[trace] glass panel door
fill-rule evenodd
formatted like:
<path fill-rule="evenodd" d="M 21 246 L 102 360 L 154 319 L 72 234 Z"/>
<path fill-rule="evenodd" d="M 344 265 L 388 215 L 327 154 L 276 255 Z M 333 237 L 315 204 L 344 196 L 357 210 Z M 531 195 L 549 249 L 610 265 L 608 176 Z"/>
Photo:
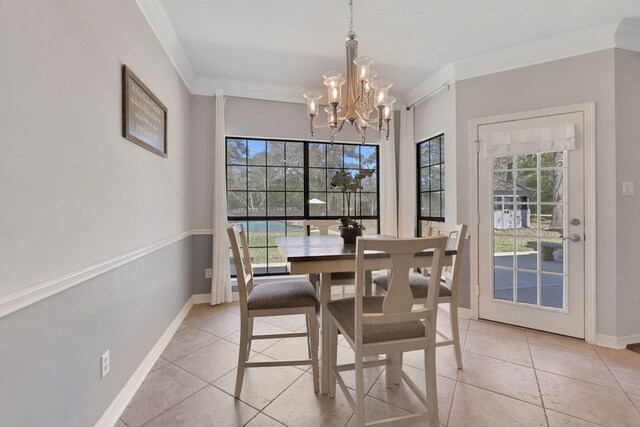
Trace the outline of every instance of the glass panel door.
<path fill-rule="evenodd" d="M 566 168 L 564 162 L 565 152 L 547 152 L 535 154 L 495 157 L 492 162 L 493 216 L 493 284 L 492 295 L 494 299 L 516 303 L 564 310 L 566 306 L 565 245 L 564 241 L 566 201 L 564 197 Z"/>

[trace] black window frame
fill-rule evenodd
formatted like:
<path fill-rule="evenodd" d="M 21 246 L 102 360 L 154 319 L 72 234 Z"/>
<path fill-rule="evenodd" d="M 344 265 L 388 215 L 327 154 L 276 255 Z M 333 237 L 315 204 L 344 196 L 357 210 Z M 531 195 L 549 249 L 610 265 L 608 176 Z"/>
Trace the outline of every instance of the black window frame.
<path fill-rule="evenodd" d="M 417 235 L 422 236 L 422 221 L 428 221 L 445 222 L 445 182 L 444 178 L 445 174 L 445 134 L 443 133 L 422 141 L 416 144 L 416 192 L 417 198 L 416 202 L 417 210 Z M 440 183 L 439 188 L 433 190 L 430 186 L 428 190 L 423 190 L 421 183 L 422 170 L 431 168 L 438 165 L 440 172 Z M 431 193 L 440 193 L 440 204 L 439 208 L 440 216 L 428 215 L 423 215 L 422 202 L 423 195 L 428 194 L 428 198 L 431 203 Z M 430 151 L 437 139 L 439 142 L 439 154 L 437 162 L 430 162 L 426 164 L 422 164 L 422 159 L 421 155 L 422 147 L 426 144 Z M 432 214 L 431 206 L 428 213 Z M 431 154 L 427 158 L 432 159 Z"/>
<path fill-rule="evenodd" d="M 281 221 L 285 223 L 285 236 L 289 233 L 286 221 L 300 221 L 306 219 L 338 219 L 345 216 L 346 202 L 343 202 L 342 215 L 311 215 L 309 205 L 310 193 L 316 194 L 324 192 L 327 196 L 338 191 L 331 191 L 328 172 L 334 170 L 362 170 L 362 152 L 358 149 L 358 167 L 345 167 L 344 162 L 346 154 L 343 146 L 366 146 L 375 149 L 375 172 L 376 192 L 363 192 L 367 194 L 375 194 L 376 215 L 361 215 L 362 198 L 357 196 L 360 214 L 351 216 L 360 221 L 375 220 L 377 224 L 376 233 L 380 233 L 380 150 L 378 144 L 353 144 L 336 142 L 332 144 L 328 142 L 284 139 L 228 136 L 225 140 L 225 174 L 227 185 L 227 198 L 230 191 L 228 187 L 229 183 L 228 174 L 230 165 L 236 167 L 245 166 L 247 170 L 251 166 L 257 166 L 249 164 L 249 149 L 245 154 L 246 158 L 244 165 L 229 164 L 228 149 L 229 140 L 243 140 L 248 148 L 249 141 L 264 141 L 268 146 L 269 142 L 285 143 L 285 154 L 284 165 L 280 166 L 268 165 L 268 159 L 265 163 L 264 168 L 282 167 L 285 169 L 284 190 L 265 190 L 265 215 L 249 215 L 247 210 L 246 215 L 228 215 L 227 219 L 229 222 L 242 223 L 247 230 L 247 236 L 250 250 L 255 249 L 265 250 L 267 261 L 267 267 L 256 271 L 255 277 L 263 276 L 284 275 L 290 274 L 285 267 L 269 267 L 269 250 L 275 248 L 269 245 L 269 221 Z M 286 143 L 303 144 L 303 191 L 294 190 L 303 194 L 303 210 L 302 215 L 287 215 L 286 196 L 287 192 L 286 185 L 287 180 L 286 175 L 287 163 L 286 156 L 287 150 Z M 265 246 L 252 246 L 251 239 L 251 232 L 247 226 L 250 221 L 265 222 Z M 268 193 L 274 193 L 281 192 L 285 194 L 284 200 L 284 215 L 268 215 Z M 309 178 L 310 170 L 317 170 L 324 169 L 327 176 L 326 191 L 312 191 L 309 187 Z M 310 166 L 309 155 L 309 147 L 313 144 L 321 144 L 326 145 L 324 166 Z M 328 167 L 329 147 L 342 146 L 342 168 Z M 234 191 L 249 193 L 249 180 L 246 178 L 246 189 Z"/>

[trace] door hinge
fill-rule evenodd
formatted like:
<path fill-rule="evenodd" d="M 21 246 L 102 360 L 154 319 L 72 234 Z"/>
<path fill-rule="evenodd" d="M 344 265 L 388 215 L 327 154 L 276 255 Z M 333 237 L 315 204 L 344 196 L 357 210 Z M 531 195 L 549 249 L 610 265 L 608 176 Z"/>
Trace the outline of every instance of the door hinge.
<path fill-rule="evenodd" d="M 475 142 L 476 146 L 476 152 L 479 153 L 479 146 L 480 140 L 476 140 Z"/>

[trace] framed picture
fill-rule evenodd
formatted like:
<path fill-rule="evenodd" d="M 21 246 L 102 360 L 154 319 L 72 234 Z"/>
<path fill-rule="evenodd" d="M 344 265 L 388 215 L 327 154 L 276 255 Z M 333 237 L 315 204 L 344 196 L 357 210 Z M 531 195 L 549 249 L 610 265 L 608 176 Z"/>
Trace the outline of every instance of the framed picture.
<path fill-rule="evenodd" d="M 123 137 L 167 159 L 167 109 L 164 105 L 151 91 L 127 66 L 123 65 L 122 69 L 123 83 Z"/>

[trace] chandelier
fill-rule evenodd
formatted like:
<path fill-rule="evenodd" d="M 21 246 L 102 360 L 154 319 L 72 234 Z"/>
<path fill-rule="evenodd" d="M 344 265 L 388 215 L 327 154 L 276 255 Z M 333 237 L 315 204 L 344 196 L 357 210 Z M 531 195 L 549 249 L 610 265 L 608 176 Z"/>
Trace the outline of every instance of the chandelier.
<path fill-rule="evenodd" d="M 327 115 L 327 123 L 317 124 L 315 120 L 318 116 L 320 107 L 319 102 L 322 97 L 321 92 L 313 91 L 304 93 L 307 103 L 307 114 L 310 119 L 310 134 L 314 136 L 314 130 L 320 128 L 329 128 L 330 143 L 333 143 L 336 135 L 340 132 L 347 121 L 354 127 L 360 136 L 363 144 L 365 143 L 367 127 L 377 127 L 379 132 L 383 132 L 383 124 L 386 140 L 389 136 L 389 127 L 393 111 L 393 104 L 397 99 L 387 93 L 392 85 L 391 81 L 382 79 L 374 80 L 378 74 L 370 67 L 374 61 L 370 56 L 357 56 L 358 44 L 353 28 L 353 0 L 349 0 L 350 16 L 350 25 L 345 44 L 346 49 L 347 74 L 345 79 L 340 72 L 334 71 L 327 72 L 323 75 L 328 97 L 328 106 L 323 109 Z M 346 90 L 342 89 L 346 83 Z"/>

